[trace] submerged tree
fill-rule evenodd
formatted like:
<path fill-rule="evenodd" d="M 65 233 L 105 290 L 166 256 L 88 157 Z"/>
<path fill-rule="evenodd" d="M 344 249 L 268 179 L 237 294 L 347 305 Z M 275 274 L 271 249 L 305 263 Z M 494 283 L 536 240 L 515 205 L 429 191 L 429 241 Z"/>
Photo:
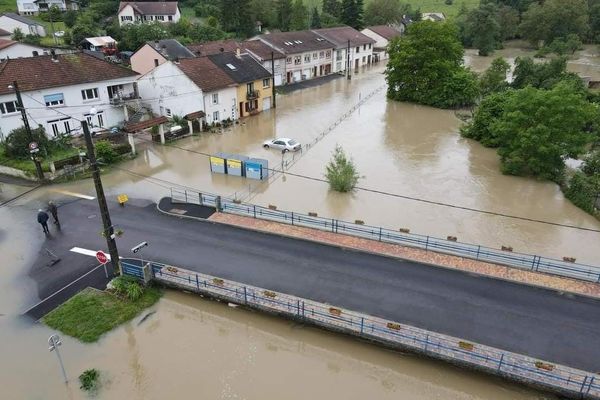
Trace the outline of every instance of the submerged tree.
<path fill-rule="evenodd" d="M 340 192 L 348 192 L 353 190 L 360 178 L 355 165 L 353 161 L 347 157 L 343 149 L 340 145 L 336 145 L 332 158 L 326 167 L 326 172 L 325 176 L 329 183 L 331 189 Z"/>

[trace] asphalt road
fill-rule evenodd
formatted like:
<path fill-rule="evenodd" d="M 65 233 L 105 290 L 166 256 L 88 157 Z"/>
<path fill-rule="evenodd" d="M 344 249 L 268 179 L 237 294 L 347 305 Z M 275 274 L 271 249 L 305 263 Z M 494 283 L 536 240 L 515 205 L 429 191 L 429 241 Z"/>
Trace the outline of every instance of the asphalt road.
<path fill-rule="evenodd" d="M 133 257 L 129 249 L 140 242 L 147 241 L 150 245 L 143 250 L 142 257 L 237 281 L 335 305 L 538 358 L 594 372 L 600 370 L 600 301 L 478 276 L 458 271 L 354 251 L 206 222 L 178 218 L 161 214 L 148 202 L 131 201 L 124 209 L 111 203 L 113 224 L 125 231 L 118 241 L 121 257 Z M 74 254 L 68 250 L 75 246 L 92 250 L 105 249 L 105 242 L 100 235 L 101 223 L 96 201 L 79 200 L 60 207 L 59 211 L 63 228 L 59 235 L 53 235 L 44 245 L 62 258 L 62 262 L 48 268 L 42 255 L 30 273 L 39 285 L 41 298 L 98 264 L 92 257 Z"/>

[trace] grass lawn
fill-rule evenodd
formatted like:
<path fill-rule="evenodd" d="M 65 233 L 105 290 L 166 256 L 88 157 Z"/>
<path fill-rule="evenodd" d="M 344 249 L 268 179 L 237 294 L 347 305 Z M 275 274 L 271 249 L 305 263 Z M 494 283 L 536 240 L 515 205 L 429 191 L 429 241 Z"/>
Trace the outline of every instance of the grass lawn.
<path fill-rule="evenodd" d="M 457 15 L 463 3 L 464 3 L 467 8 L 471 9 L 477 7 L 479 3 L 479 0 L 454 0 L 452 5 L 446 5 L 444 0 L 407 0 L 406 2 L 410 4 L 415 8 L 420 8 L 421 12 L 440 12 L 444 13 L 448 17 L 453 17 Z"/>
<path fill-rule="evenodd" d="M 31 159 L 14 159 L 6 157 L 4 146 L 0 145 L 0 165 L 2 165 L 22 170 L 32 175 L 35 175 L 35 166 Z M 79 154 L 79 150 L 75 148 L 70 148 L 58 150 L 53 152 L 52 156 L 42 159 L 42 169 L 46 172 L 50 172 L 50 162 L 67 158 Z"/>
<path fill-rule="evenodd" d="M 113 294 L 91 288 L 87 288 L 44 317 L 42 321 L 50 327 L 87 343 L 95 342 L 105 333 L 132 319 L 144 309 L 156 303 L 162 294 L 158 288 L 147 288 L 141 298 L 135 301 L 122 300 Z"/>
<path fill-rule="evenodd" d="M 17 9 L 16 4 L 16 0 L 0 0 L 0 13 L 7 12 L 16 12 Z"/>

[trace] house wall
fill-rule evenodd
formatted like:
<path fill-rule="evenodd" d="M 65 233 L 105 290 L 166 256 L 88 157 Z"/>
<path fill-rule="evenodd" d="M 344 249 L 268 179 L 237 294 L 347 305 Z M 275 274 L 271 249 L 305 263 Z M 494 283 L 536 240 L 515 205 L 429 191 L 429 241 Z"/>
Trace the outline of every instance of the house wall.
<path fill-rule="evenodd" d="M 154 114 L 170 117 L 174 115 L 183 116 L 196 111 L 205 111 L 203 94 L 201 89 L 196 86 L 173 62 L 166 62 L 155 68 L 138 79 L 138 88 L 141 103 L 152 110 Z"/>
<path fill-rule="evenodd" d="M 279 86 L 283 85 L 285 81 L 286 65 L 285 58 L 280 59 L 274 59 L 275 69 L 275 86 Z M 271 59 L 265 60 L 259 59 L 261 58 L 253 57 L 259 62 L 260 62 L 263 67 L 272 73 L 271 63 Z"/>
<path fill-rule="evenodd" d="M 39 14 L 40 9 L 37 3 L 34 3 L 34 0 L 17 0 L 17 7 L 20 15 L 35 15 Z M 56 5 L 61 11 L 65 11 L 67 9 L 66 0 L 45 0 L 49 7 Z M 75 3 L 71 3 L 72 6 Z"/>
<path fill-rule="evenodd" d="M 214 122 L 220 122 L 229 118 L 233 120 L 239 119 L 239 109 L 237 93 L 237 87 L 228 87 L 216 91 L 205 93 L 204 98 L 204 102 L 206 117 L 206 122 L 210 124 Z M 213 103 L 213 94 L 218 94 L 218 104 Z M 218 119 L 214 118 L 216 117 L 215 112 L 218 112 Z"/>
<path fill-rule="evenodd" d="M 118 18 L 120 26 L 122 26 L 129 23 L 133 23 L 136 21 L 135 14 L 133 9 L 130 5 L 126 5 L 118 14 Z M 131 18 L 129 19 L 124 19 L 124 17 Z"/>
<path fill-rule="evenodd" d="M 12 59 L 26 57 L 33 57 L 33 51 L 37 51 L 38 55 L 42 55 L 49 50 L 41 47 L 32 46 L 21 43 L 17 43 L 12 45 L 7 48 L 0 50 L 0 59 L 4 59 L 8 58 Z"/>
<path fill-rule="evenodd" d="M 387 49 L 389 41 L 376 33 L 367 28 L 365 28 L 360 32 L 375 40 L 377 42 L 373 46 L 374 48 L 383 49 Z M 379 50 L 373 50 L 373 53 L 378 53 L 379 59 L 383 60 L 388 58 L 388 54 L 387 51 Z"/>
<path fill-rule="evenodd" d="M 29 25 L 13 19 L 6 16 L 0 16 L 0 27 L 3 29 L 12 33 L 17 28 L 21 29 L 24 34 L 36 34 L 40 36 L 46 36 L 46 33 L 42 25 Z"/>
<path fill-rule="evenodd" d="M 329 48 L 331 49 L 319 50 L 309 52 L 290 54 L 286 55 L 286 76 L 284 80 L 285 83 L 292 83 L 307 79 L 311 79 L 320 76 L 327 75 L 326 66 L 329 65 L 331 69 L 329 72 L 333 72 L 334 48 Z M 297 57 L 300 57 L 300 63 L 297 62 Z M 315 73 L 315 67 L 317 68 Z"/>
<path fill-rule="evenodd" d="M 168 23 L 174 23 L 180 21 L 181 15 L 178 7 L 175 14 L 171 16 L 172 18 L 170 21 L 168 15 L 142 15 L 135 12 L 133 8 L 129 5 L 125 6 L 118 15 L 119 22 L 121 26 L 125 24 L 139 22 L 151 22 L 156 21 Z"/>
<path fill-rule="evenodd" d="M 144 46 L 134 53 L 130 59 L 131 65 L 132 70 L 141 74 L 145 74 L 150 71 L 156 67 L 155 60 L 157 60 L 159 66 L 163 64 L 168 61 L 151 46 L 146 43 Z"/>
<path fill-rule="evenodd" d="M 59 133 L 67 133 L 66 121 L 72 133 L 81 133 L 80 129 L 81 125 L 78 120 L 82 120 L 89 116 L 90 109 L 95 108 L 99 113 L 90 119 L 93 126 L 113 127 L 125 121 L 124 105 L 111 105 L 108 92 L 108 86 L 123 84 L 123 93 L 126 95 L 134 92 L 135 77 L 121 79 L 52 88 L 35 91 L 23 92 L 22 97 L 24 105 L 28 112 L 30 124 L 32 128 L 42 125 L 46 130 L 46 134 L 50 137 L 55 136 L 51 125 L 56 124 Z M 12 130 L 23 126 L 20 111 L 9 114 L 0 114 L 0 137 L 8 135 Z M 64 105 L 46 107 L 44 96 L 63 93 Z M 90 100 L 83 100 L 81 90 L 97 88 L 99 98 Z M 11 101 L 16 101 L 16 96 L 12 94 L 0 95 L 0 103 Z"/>
<path fill-rule="evenodd" d="M 254 113 L 262 112 L 264 109 L 264 104 L 266 100 L 269 104 L 272 100 L 272 84 L 273 86 L 272 78 L 267 78 L 269 82 L 268 86 L 264 86 L 262 79 L 254 81 L 254 91 L 258 93 L 258 97 L 254 99 L 248 99 L 247 95 L 248 93 L 248 88 L 247 84 L 241 84 L 237 87 L 238 111 L 241 117 L 251 116 Z M 246 111 L 246 104 L 253 110 L 249 111 Z"/>

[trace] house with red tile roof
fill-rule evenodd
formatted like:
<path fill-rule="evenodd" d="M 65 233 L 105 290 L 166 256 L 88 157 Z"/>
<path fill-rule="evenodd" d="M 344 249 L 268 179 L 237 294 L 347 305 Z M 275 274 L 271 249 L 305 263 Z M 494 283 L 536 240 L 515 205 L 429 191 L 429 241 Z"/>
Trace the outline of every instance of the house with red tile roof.
<path fill-rule="evenodd" d="M 351 69 L 359 70 L 359 67 L 370 65 L 372 61 L 373 46 L 377 41 L 349 26 L 339 26 L 341 27 L 325 28 L 313 31 L 335 45 L 335 54 L 333 66 L 333 72 L 339 72 L 346 71 L 349 65 Z"/>
<path fill-rule="evenodd" d="M 120 26 L 130 23 L 160 22 L 169 23 L 174 23 L 180 21 L 181 15 L 177 1 L 121 1 L 119 7 L 118 14 L 118 18 Z"/>
<path fill-rule="evenodd" d="M 80 121 L 85 120 L 97 130 L 119 125 L 125 121 L 127 113 L 125 105 L 129 102 L 136 102 L 138 97 L 136 79 L 139 75 L 128 69 L 99 59 L 84 53 L 53 54 L 34 57 L 0 60 L 0 135 L 6 136 L 11 131 L 22 126 L 21 114 L 16 101 L 16 96 L 12 87 L 15 80 L 18 84 L 31 126 L 42 126 L 50 138 L 68 133 L 80 133 Z"/>
<path fill-rule="evenodd" d="M 402 35 L 404 31 L 404 24 L 402 24 L 398 27 L 386 25 L 371 26 L 367 27 L 361 31 L 363 34 L 375 40 L 373 54 L 375 61 L 383 60 L 388 58 L 387 47 L 391 40 Z"/>

